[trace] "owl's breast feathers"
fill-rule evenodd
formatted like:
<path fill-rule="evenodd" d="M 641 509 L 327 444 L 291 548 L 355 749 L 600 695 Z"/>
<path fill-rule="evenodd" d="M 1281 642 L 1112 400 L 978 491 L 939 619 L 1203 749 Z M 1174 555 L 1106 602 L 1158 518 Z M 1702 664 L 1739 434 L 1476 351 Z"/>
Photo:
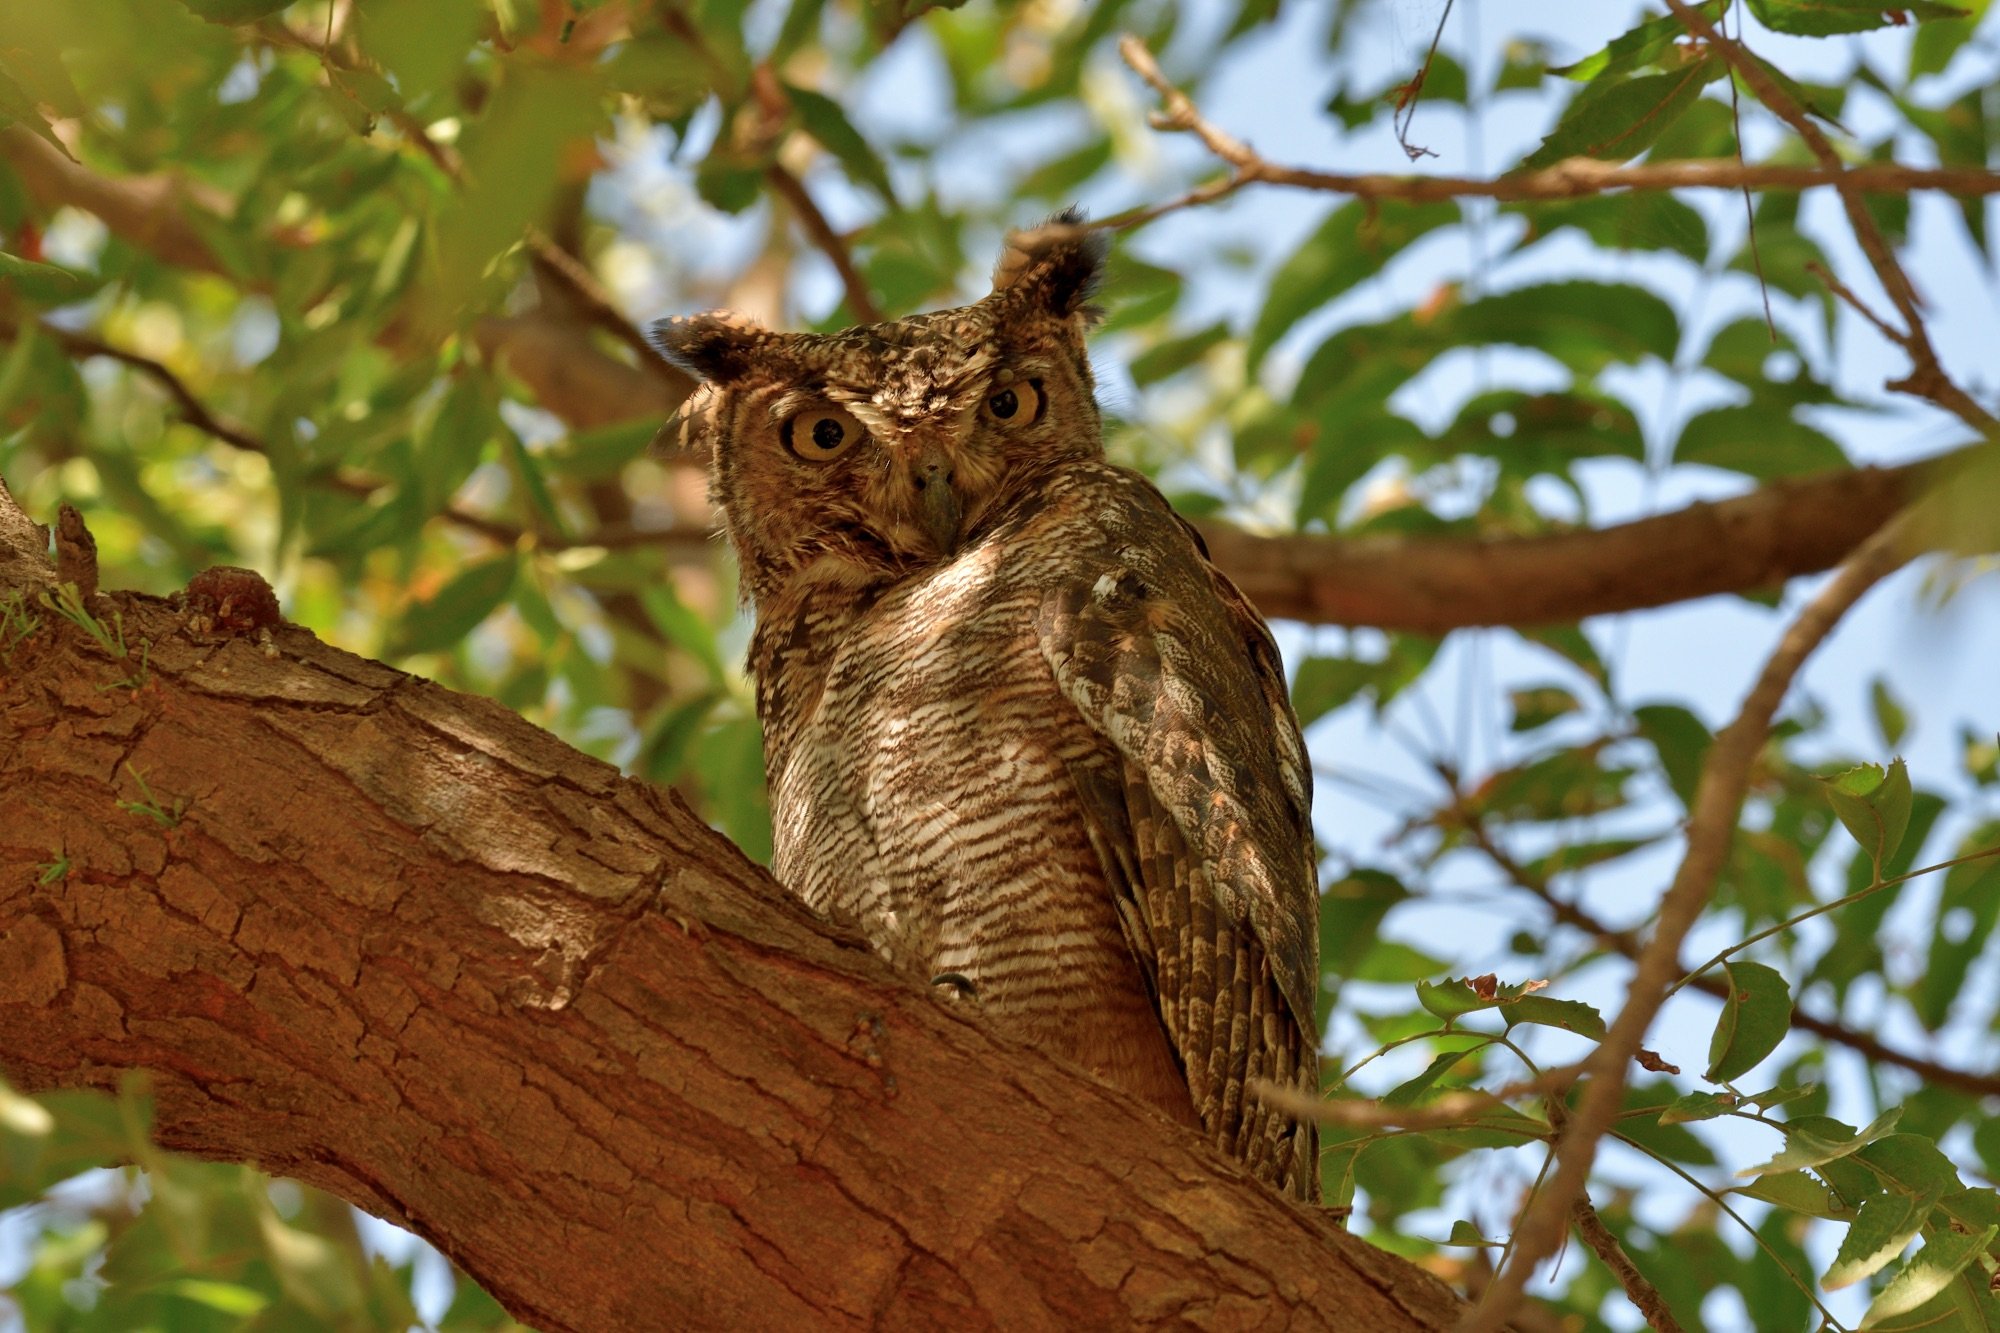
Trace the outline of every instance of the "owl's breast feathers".
<path fill-rule="evenodd" d="M 1274 644 L 1262 622 L 1152 485 L 1134 472 L 1089 461 L 1053 470 L 993 511 L 954 561 L 882 588 L 811 587 L 760 610 L 752 657 L 766 734 L 781 878 L 823 910 L 857 919 L 885 951 L 915 965 L 1023 985 L 1067 1028 L 1093 1025 L 1090 977 L 1116 971 L 1145 1025 L 1158 1025 L 1195 1113 L 1214 1142 L 1288 1193 L 1318 1195 L 1315 1131 L 1256 1098 L 1259 1081 L 1316 1093 L 1317 890 L 1309 823 L 1309 770 Z"/>

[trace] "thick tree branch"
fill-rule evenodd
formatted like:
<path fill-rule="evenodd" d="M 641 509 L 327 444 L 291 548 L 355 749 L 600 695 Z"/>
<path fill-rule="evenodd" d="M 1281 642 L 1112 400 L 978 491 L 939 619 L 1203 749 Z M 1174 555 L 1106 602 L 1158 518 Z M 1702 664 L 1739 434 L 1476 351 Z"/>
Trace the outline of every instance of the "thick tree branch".
<path fill-rule="evenodd" d="M 1257 536 L 1211 522 L 1200 526 L 1215 558 L 1266 616 L 1314 623 L 1373 626 L 1435 634 L 1466 626 L 1549 624 L 1726 593 L 1777 587 L 1790 577 L 1834 566 L 1918 491 L 1947 456 L 1889 469 L 1865 468 L 1773 482 L 1737 498 L 1701 504 L 1619 525 L 1528 537 L 1409 537 Z"/>
<path fill-rule="evenodd" d="M 1771 721 L 1799 668 L 1861 596 L 1912 556 L 1905 522 L 1892 518 L 1853 554 L 1786 631 L 1731 724 L 1718 733 L 1705 759 L 1690 811 L 1685 854 L 1661 903 L 1655 929 L 1640 952 L 1622 1010 L 1588 1060 L 1580 1101 L 1556 1143 L 1556 1168 L 1526 1209 L 1516 1229 L 1511 1258 L 1460 1327 L 1460 1333 L 1497 1333 L 1521 1299 L 1532 1271 L 1560 1245 L 1575 1201 L 1581 1196 L 1599 1142 L 1619 1112 L 1627 1072 L 1670 985 L 1680 973 L 1679 954 L 1682 941 L 1710 897 L 1732 841 L 1754 761 L 1768 738 Z"/>
<path fill-rule="evenodd" d="M 130 671 L 56 616 L 10 653 L 0 677 L 0 1070 L 22 1088 L 112 1087 L 128 1069 L 151 1074 L 162 1143 L 211 1157 L 253 1161 L 339 1193 L 432 1239 L 524 1320 L 546 1330 L 656 1329 L 664 1317 L 706 1327 L 1124 1326 L 1188 1320 L 1240 1328 L 1439 1329 L 1458 1309 L 1442 1284 L 1259 1186 L 1188 1133 L 1053 1060 L 997 1040 L 809 918 L 780 888 L 669 796 L 570 750 L 506 710 L 350 656 L 280 624 L 267 643 L 206 633 L 160 600 L 116 596 L 129 640 L 148 644 L 143 686 L 105 689 Z M 9 579 L 45 577 L 37 536 L 0 490 L 0 529 L 23 562 Z M 133 812 L 142 779 L 163 817 Z M 42 886 L 42 867 L 61 857 L 68 873 Z"/>

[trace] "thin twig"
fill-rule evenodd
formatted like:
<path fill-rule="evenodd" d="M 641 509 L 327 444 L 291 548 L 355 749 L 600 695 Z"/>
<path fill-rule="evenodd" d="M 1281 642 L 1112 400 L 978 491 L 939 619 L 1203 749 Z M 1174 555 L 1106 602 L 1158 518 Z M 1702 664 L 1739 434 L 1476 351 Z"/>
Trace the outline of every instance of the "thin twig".
<path fill-rule="evenodd" d="M 1836 297 L 1860 315 L 1890 341 L 1901 345 L 1902 335 L 1854 292 L 1837 278 L 1827 267 L 1816 261 L 1807 261 L 1805 269 L 1820 281 Z"/>
<path fill-rule="evenodd" d="M 1414 161 L 1422 157 L 1437 155 L 1432 150 L 1412 145 L 1407 137 L 1423 87 L 1435 60 L 1439 45 L 1454 6 L 1454 0 L 1447 0 L 1434 29 L 1432 39 L 1421 66 L 1399 95 L 1396 112 L 1392 119 L 1398 143 L 1408 158 Z"/>
<path fill-rule="evenodd" d="M 1468 1089 L 1446 1093 L 1416 1106 L 1404 1106 L 1366 1099 L 1328 1099 L 1303 1094 L 1290 1087 L 1256 1079 L 1250 1088 L 1258 1099 L 1293 1116 L 1324 1124 L 1365 1128 L 1433 1129 L 1465 1123 L 1516 1098 L 1564 1091 L 1581 1074 L 1581 1064 L 1550 1069 L 1533 1078 L 1512 1083 L 1495 1090 Z"/>
<path fill-rule="evenodd" d="M 224 443 L 245 451 L 269 456 L 269 442 L 208 406 L 177 373 L 160 361 L 87 335 L 39 322 L 35 329 L 55 341 L 73 358 L 103 357 L 125 364 L 155 382 L 173 402 L 183 422 Z M 718 534 L 709 528 L 648 529 L 625 526 L 603 528 L 566 541 L 534 534 L 523 528 L 478 513 L 452 501 L 439 514 L 459 528 L 510 548 L 532 537 L 537 545 L 549 548 L 709 547 Z M 347 469 L 314 476 L 315 483 L 361 499 L 373 496 L 390 482 Z M 0 323 L 0 334 L 10 339 L 19 335 L 13 326 Z"/>
<path fill-rule="evenodd" d="M 1627 1071 L 1672 981 L 1678 976 L 1681 943 L 1711 896 L 1733 839 L 1753 764 L 1768 738 L 1772 718 L 1802 664 L 1866 590 L 1911 558 L 1907 520 L 1901 515 L 1889 521 L 1853 554 L 1785 632 L 1735 719 L 1717 735 L 1705 760 L 1690 814 L 1685 855 L 1661 904 L 1657 925 L 1639 954 L 1624 1008 L 1586 1064 L 1588 1076 L 1579 1104 L 1556 1146 L 1557 1167 L 1550 1181 L 1527 1208 L 1515 1232 L 1515 1252 L 1483 1299 L 1459 1325 L 1460 1333 L 1499 1333 L 1537 1266 L 1561 1243 L 1574 1202 L 1583 1191 L 1598 1145 L 1620 1110 Z"/>
<path fill-rule="evenodd" d="M 1570 199 L 1616 191 L 1658 191 L 1695 188 L 1764 190 L 1833 187 L 1865 194 L 1903 194 L 1926 189 L 1970 197 L 2000 194 L 2000 172 L 1974 168 L 1919 168 L 1896 163 L 1864 164 L 1849 168 L 1833 165 L 1746 164 L 1733 158 L 1697 159 L 1627 165 L 1585 158 L 1572 158 L 1543 169 L 1491 178 L 1378 173 L 1338 173 L 1272 163 L 1206 120 L 1185 93 L 1165 77 L 1149 50 L 1134 36 L 1122 38 L 1119 51 L 1129 66 L 1160 95 L 1164 108 L 1152 121 L 1160 129 L 1192 133 L 1232 170 L 1177 199 L 1104 217 L 1096 227 L 1126 230 L 1178 209 L 1213 202 L 1253 183 L 1320 190 L 1363 198 L 1423 202 L 1472 197 L 1509 202 Z"/>
<path fill-rule="evenodd" d="M 774 162 L 765 171 L 766 178 L 777 193 L 784 198 L 810 239 L 833 265 L 842 282 L 850 311 L 859 323 L 879 323 L 885 316 L 855 264 L 848 243 L 831 225 L 799 178 L 783 166 Z"/>
<path fill-rule="evenodd" d="M 1748 246 L 1757 278 L 1768 335 L 1773 345 L 1778 342 L 1768 282 L 1764 273 L 1753 205 L 1751 189 L 1746 185 L 1741 192 L 1745 211 Z M 1740 99 L 1737 80 L 1732 72 L 1729 85 L 1732 132 L 1736 160 L 1741 165 L 1746 165 L 1741 129 Z M 1740 43 L 1742 30 L 1742 13 L 1739 9 L 1737 13 L 1738 39 Z"/>
<path fill-rule="evenodd" d="M 1655 1333 L 1684 1333 L 1661 1294 L 1637 1268 L 1597 1213 L 1587 1195 L 1583 1193 L 1576 1198 L 1573 1213 L 1579 1234 L 1617 1279 L 1629 1298 Z"/>
<path fill-rule="evenodd" d="M 210 409 L 176 372 L 156 359 L 53 324 L 36 322 L 37 331 L 57 342 L 68 356 L 75 358 L 102 357 L 122 363 L 138 371 L 161 387 L 173 401 L 184 422 L 209 435 L 247 451 L 268 454 L 269 450 L 265 442 L 245 428 Z"/>
<path fill-rule="evenodd" d="M 1889 386 L 1932 401 L 1986 437 L 2000 432 L 2000 420 L 1946 376 L 1929 338 L 1917 294 L 1888 241 L 1865 204 L 1864 191 L 1857 186 L 1833 144 L 1805 110 L 1741 44 L 1723 35 L 1709 20 L 1682 0 L 1663 0 L 1666 6 L 1688 31 L 1721 55 L 1766 108 L 1792 128 L 1823 168 L 1835 174 L 1835 185 L 1856 239 L 1904 323 L 1904 329 L 1891 335 L 1912 361 L 1911 373 Z"/>
<path fill-rule="evenodd" d="M 1929 1085 L 1945 1087 L 1974 1096 L 2000 1096 L 2000 1072 L 1977 1072 L 1949 1065 L 1887 1045 L 1872 1034 L 1814 1013 L 1802 1006 L 1794 1008 L 1790 1021 L 1793 1027 L 1850 1049 L 1872 1064 L 1888 1064 L 1910 1071 Z M 1617 928 L 1556 893 L 1546 878 L 1536 874 L 1501 848 L 1474 813 L 1460 808 L 1461 821 L 1474 845 L 1514 884 L 1544 902 L 1557 922 L 1574 928 L 1628 959 L 1637 959 L 1643 946 L 1636 932 Z M 1703 973 L 1686 982 L 1686 987 L 1726 1002 L 1731 990 L 1726 980 Z"/>

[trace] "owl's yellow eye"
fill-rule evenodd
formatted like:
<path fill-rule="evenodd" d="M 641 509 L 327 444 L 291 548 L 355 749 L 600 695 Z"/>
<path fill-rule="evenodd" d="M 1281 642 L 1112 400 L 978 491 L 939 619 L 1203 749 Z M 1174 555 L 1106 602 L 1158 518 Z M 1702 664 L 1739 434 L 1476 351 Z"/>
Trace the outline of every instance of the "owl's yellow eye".
<path fill-rule="evenodd" d="M 990 394 L 984 405 L 988 416 L 1002 425 L 1011 426 L 1030 424 L 1039 419 L 1046 403 L 1040 380 L 1034 379 L 1003 387 Z"/>
<path fill-rule="evenodd" d="M 798 413 L 786 419 L 780 431 L 785 447 L 795 456 L 809 462 L 824 462 L 839 456 L 862 439 L 866 432 L 851 415 L 836 408 L 815 408 Z"/>

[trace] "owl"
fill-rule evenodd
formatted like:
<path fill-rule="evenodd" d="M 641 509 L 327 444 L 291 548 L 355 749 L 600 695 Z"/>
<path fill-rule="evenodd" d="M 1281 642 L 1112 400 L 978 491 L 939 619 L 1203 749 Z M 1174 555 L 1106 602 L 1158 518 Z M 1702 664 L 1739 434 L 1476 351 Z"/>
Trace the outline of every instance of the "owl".
<path fill-rule="evenodd" d="M 1317 897 L 1307 760 L 1270 631 L 1147 478 L 1107 461 L 1085 342 L 1106 247 L 1069 212 L 1008 242 L 990 296 L 964 307 L 821 335 L 774 332 L 726 312 L 660 321 L 652 333 L 664 356 L 705 382 L 680 416 L 681 442 L 703 453 L 756 619 L 749 657 L 763 730 L 778 878 L 819 912 L 859 929 L 885 958 L 1014 1038 L 1069 1059 L 1201 1133 L 1282 1192 L 1318 1197 L 1315 1130 L 1257 1096 L 1259 1081 L 1316 1094 Z"/>

